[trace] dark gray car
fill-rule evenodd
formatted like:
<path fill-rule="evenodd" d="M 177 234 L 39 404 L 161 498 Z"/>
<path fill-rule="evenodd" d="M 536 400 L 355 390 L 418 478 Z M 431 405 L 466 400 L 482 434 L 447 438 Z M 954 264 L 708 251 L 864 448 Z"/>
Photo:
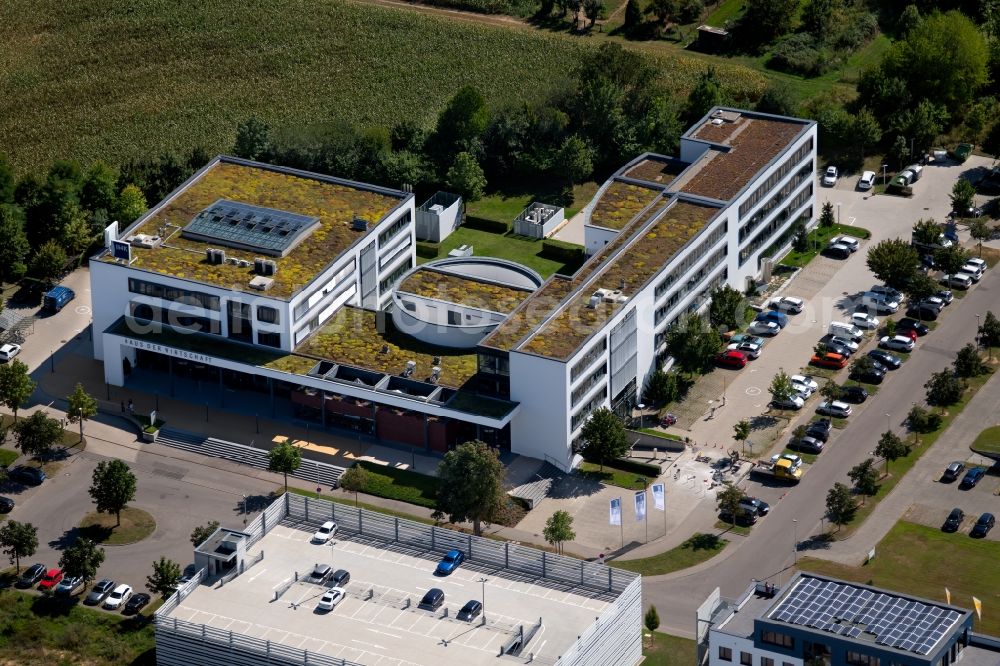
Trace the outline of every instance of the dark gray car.
<path fill-rule="evenodd" d="M 350 582 L 351 576 L 347 570 L 339 569 L 332 574 L 329 579 L 329 583 L 334 587 L 345 587 Z"/>
<path fill-rule="evenodd" d="M 305 579 L 305 582 L 321 585 L 325 583 L 328 580 L 332 573 L 332 566 L 325 564 L 317 563 L 314 568 Z"/>
<path fill-rule="evenodd" d="M 115 581 L 108 579 L 101 579 L 93 588 L 83 602 L 88 605 L 99 605 L 109 595 L 116 585 Z"/>
<path fill-rule="evenodd" d="M 809 435 L 799 438 L 795 438 L 790 441 L 788 445 L 789 449 L 800 451 L 808 453 L 818 454 L 822 452 L 824 446 L 823 442 Z"/>

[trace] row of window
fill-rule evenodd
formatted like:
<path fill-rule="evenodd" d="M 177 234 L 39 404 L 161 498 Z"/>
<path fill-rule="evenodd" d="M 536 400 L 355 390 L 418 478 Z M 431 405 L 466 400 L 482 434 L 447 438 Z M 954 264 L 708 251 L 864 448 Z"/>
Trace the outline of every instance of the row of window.
<path fill-rule="evenodd" d="M 733 658 L 732 648 L 723 646 L 719 646 L 718 654 L 718 658 L 723 661 L 732 662 Z M 752 653 L 741 650 L 739 662 L 741 666 L 754 666 Z M 776 666 L 775 659 L 768 657 L 760 657 L 758 664 L 761 666 Z M 782 662 L 782 666 L 794 666 L 789 662 Z"/>
<path fill-rule="evenodd" d="M 695 288 L 699 286 L 704 277 L 709 274 L 725 261 L 728 249 L 725 245 L 717 251 L 700 269 L 696 274 L 692 275 L 684 287 L 672 293 L 670 297 L 664 304 L 657 308 L 654 314 L 654 325 L 658 325 L 671 310 L 675 307 L 677 303 Z"/>
<path fill-rule="evenodd" d="M 210 310 L 220 311 L 220 300 L 219 296 L 167 286 L 134 278 L 128 278 L 128 288 L 131 293 L 197 306 Z"/>
<path fill-rule="evenodd" d="M 751 256 L 761 247 L 787 222 L 789 215 L 809 200 L 813 195 L 813 184 L 811 183 L 771 220 L 761 233 L 756 236 L 744 247 L 740 250 L 739 261 L 740 266 L 744 265 Z"/>
<path fill-rule="evenodd" d="M 386 243 L 394 237 L 410 224 L 411 218 L 411 214 L 408 210 L 405 214 L 390 224 L 388 228 L 379 233 L 378 239 L 379 243 L 379 247 L 383 247 Z"/>
<path fill-rule="evenodd" d="M 708 235 L 696 249 L 690 254 L 666 276 L 657 285 L 654 291 L 654 298 L 659 299 L 667 289 L 671 287 L 678 278 L 684 274 L 693 266 L 722 239 L 727 235 L 727 225 L 724 220 L 723 223 Z"/>
<path fill-rule="evenodd" d="M 352 259 L 320 289 L 315 290 L 308 298 L 304 299 L 297 304 L 294 309 L 293 316 L 294 320 L 298 321 L 307 314 L 310 309 L 321 301 L 328 294 L 336 290 L 340 290 L 345 281 L 354 281 L 355 275 L 355 263 Z"/>
<path fill-rule="evenodd" d="M 572 416 L 571 423 L 571 432 L 576 430 L 589 416 L 592 412 L 603 404 L 606 399 L 608 394 L 606 385 L 591 400 Z"/>
<path fill-rule="evenodd" d="M 811 136 L 808 141 L 804 144 L 758 187 L 741 205 L 739 211 L 740 220 L 743 220 L 746 216 L 766 195 L 780 181 L 813 150 L 813 140 Z"/>
<path fill-rule="evenodd" d="M 571 406 L 575 407 L 580 400 L 599 382 L 604 380 L 607 374 L 607 363 L 602 363 L 599 367 L 576 388 L 572 391 L 571 400 Z"/>
<path fill-rule="evenodd" d="M 709 300 L 711 291 L 725 283 L 728 277 L 728 268 L 721 270 L 718 276 L 706 285 L 704 287 L 691 302 L 687 308 L 686 312 L 692 312 L 698 310 L 703 304 Z M 683 313 L 679 313 L 675 317 L 654 336 L 654 350 L 657 351 L 656 362 L 658 366 L 662 366 L 666 361 L 669 355 L 665 348 L 661 349 L 665 342 L 668 333 L 671 327 L 677 324 L 680 317 Z"/>
<path fill-rule="evenodd" d="M 739 242 L 742 243 L 763 221 L 766 217 L 786 199 L 806 180 L 812 178 L 814 165 L 811 161 L 791 179 L 748 220 L 742 224 L 739 233 Z"/>
<path fill-rule="evenodd" d="M 168 325 L 173 328 L 217 335 L 221 335 L 221 323 L 218 319 L 188 314 L 176 310 L 159 308 L 146 303 L 129 302 L 129 313 L 134 319 L 143 324 L 155 323 Z"/>
<path fill-rule="evenodd" d="M 391 287 L 408 271 L 412 268 L 413 264 L 412 256 L 409 258 L 380 281 L 379 286 L 380 293 L 385 292 Z"/>
<path fill-rule="evenodd" d="M 597 341 L 571 369 L 571 383 L 575 382 L 584 371 L 592 365 L 595 360 L 603 354 L 607 347 L 607 341 L 605 337 L 601 336 L 600 340 Z"/>

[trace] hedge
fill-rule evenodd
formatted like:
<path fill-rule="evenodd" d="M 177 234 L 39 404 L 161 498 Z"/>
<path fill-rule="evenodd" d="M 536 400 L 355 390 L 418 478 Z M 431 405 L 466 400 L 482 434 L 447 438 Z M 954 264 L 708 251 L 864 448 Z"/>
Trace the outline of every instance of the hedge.
<path fill-rule="evenodd" d="M 502 235 L 508 233 L 511 229 L 510 223 L 471 216 L 467 215 L 462 225 L 469 228 Z"/>
<path fill-rule="evenodd" d="M 542 248 L 539 254 L 542 256 L 559 261 L 569 262 L 582 261 L 584 257 L 584 249 L 582 246 L 555 239 L 546 239 L 542 241 Z"/>
<path fill-rule="evenodd" d="M 361 465 L 368 473 L 369 480 L 362 492 L 372 495 L 401 501 L 429 508 L 436 509 L 436 496 L 438 488 L 438 478 L 406 470 L 380 465 L 366 461 L 359 461 L 355 464 Z"/>
<path fill-rule="evenodd" d="M 440 245 L 436 243 L 422 242 L 416 242 L 416 253 L 418 257 L 429 259 L 436 259 L 440 252 Z"/>
<path fill-rule="evenodd" d="M 619 470 L 643 475 L 649 477 L 657 477 L 662 473 L 662 469 L 657 465 L 641 462 L 629 459 L 620 458 L 605 463 L 605 465 Z"/>

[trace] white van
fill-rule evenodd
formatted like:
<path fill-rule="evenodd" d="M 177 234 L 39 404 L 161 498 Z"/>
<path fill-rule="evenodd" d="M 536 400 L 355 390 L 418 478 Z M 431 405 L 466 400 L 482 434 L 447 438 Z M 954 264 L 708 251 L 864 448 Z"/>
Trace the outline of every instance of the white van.
<path fill-rule="evenodd" d="M 861 330 L 851 324 L 844 322 L 835 322 L 830 323 L 828 331 L 829 334 L 849 339 L 858 344 L 863 338 L 863 334 Z"/>

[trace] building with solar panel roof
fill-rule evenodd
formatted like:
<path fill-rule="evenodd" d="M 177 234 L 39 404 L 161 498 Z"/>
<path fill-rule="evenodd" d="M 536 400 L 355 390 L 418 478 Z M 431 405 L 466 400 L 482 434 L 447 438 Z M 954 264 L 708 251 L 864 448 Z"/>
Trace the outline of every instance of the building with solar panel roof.
<path fill-rule="evenodd" d="M 720 598 L 717 590 L 699 609 L 697 618 L 700 662 L 715 666 L 800 666 L 807 665 L 894 666 L 948 666 L 955 663 L 978 666 L 997 666 L 1000 662 L 1000 640 L 973 633 L 973 613 L 967 609 L 855 583 L 799 572 L 785 586 L 777 587 L 755 581 L 738 600 Z"/>

